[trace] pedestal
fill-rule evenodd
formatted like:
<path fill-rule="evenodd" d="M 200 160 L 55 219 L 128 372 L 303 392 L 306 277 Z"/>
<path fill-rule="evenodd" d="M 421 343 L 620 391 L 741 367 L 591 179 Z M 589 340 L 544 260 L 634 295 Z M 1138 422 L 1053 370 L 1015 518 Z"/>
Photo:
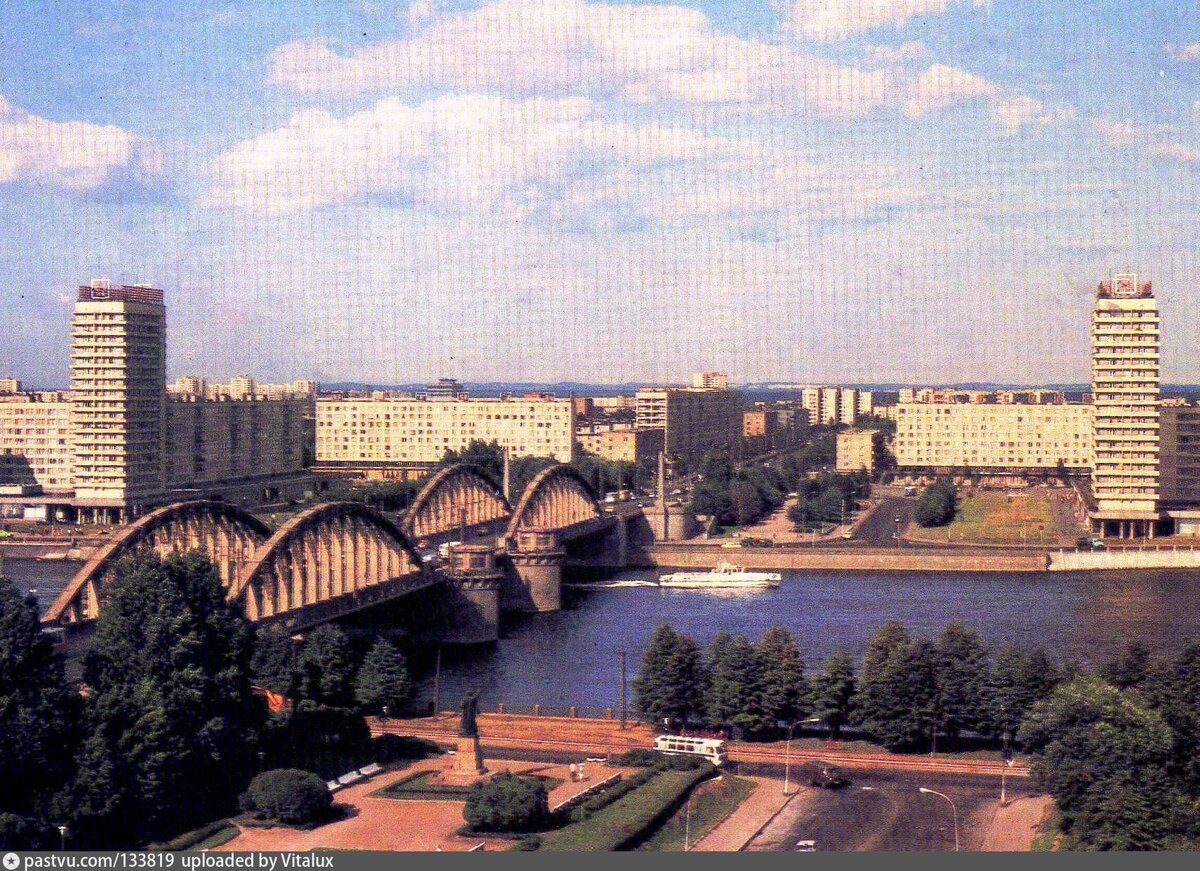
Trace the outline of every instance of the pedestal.
<path fill-rule="evenodd" d="M 479 737 L 475 736 L 458 736 L 457 741 L 457 750 L 454 762 L 453 770 L 455 774 L 477 776 L 486 772 L 483 762 Z"/>

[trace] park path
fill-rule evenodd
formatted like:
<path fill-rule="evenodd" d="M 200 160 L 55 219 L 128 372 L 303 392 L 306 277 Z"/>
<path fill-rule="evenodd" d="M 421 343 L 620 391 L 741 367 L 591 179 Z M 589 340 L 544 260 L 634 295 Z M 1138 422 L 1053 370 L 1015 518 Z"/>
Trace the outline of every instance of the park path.
<path fill-rule="evenodd" d="M 1035 795 L 1018 798 L 1004 807 L 998 806 L 985 834 L 980 850 L 1009 852 L 1028 851 L 1038 832 L 1039 827 L 1053 803 L 1053 798 L 1045 795 Z"/>
<path fill-rule="evenodd" d="M 782 791 L 782 781 L 772 778 L 744 776 L 741 779 L 753 781 L 757 786 L 732 814 L 714 828 L 692 847 L 692 851 L 709 852 L 737 852 L 783 808 L 787 800 Z"/>

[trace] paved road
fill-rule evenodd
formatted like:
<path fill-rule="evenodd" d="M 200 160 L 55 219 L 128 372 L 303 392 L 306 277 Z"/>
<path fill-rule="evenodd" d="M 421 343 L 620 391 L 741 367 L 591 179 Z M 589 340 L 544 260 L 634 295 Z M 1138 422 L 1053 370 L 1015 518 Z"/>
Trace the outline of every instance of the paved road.
<path fill-rule="evenodd" d="M 998 803 L 999 784 L 995 777 L 892 772 L 851 773 L 852 784 L 838 790 L 803 789 L 747 849 L 754 851 L 796 851 L 799 841 L 812 840 L 818 851 L 947 851 L 954 850 L 954 826 L 951 808 L 945 799 L 917 791 L 923 786 L 946 794 L 956 803 L 961 850 L 979 850 Z M 1009 780 L 1008 791 L 1009 799 L 1034 793 L 1029 782 L 1023 779 Z"/>
<path fill-rule="evenodd" d="M 854 536 L 854 541 L 877 547 L 895 547 L 896 541 L 893 537 L 896 531 L 895 518 L 899 517 L 901 530 L 907 526 L 916 502 L 915 498 L 899 496 L 885 496 L 879 504 L 857 530 Z"/>

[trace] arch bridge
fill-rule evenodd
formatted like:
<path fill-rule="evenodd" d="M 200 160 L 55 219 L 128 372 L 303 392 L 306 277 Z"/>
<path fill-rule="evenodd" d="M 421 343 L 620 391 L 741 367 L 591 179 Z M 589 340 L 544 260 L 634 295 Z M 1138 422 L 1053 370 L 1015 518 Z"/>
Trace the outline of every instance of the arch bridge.
<path fill-rule="evenodd" d="M 199 501 L 172 504 L 155 510 L 128 527 L 84 564 L 43 617 L 43 623 L 67 626 L 93 621 L 99 614 L 122 559 L 151 551 L 165 558 L 197 548 L 209 553 L 229 602 L 240 604 L 251 622 L 277 624 L 293 632 L 440 582 L 440 578 L 428 570 L 402 531 L 382 515 L 358 503 L 324 503 L 300 512 L 274 532 L 252 515 L 222 503 Z"/>
<path fill-rule="evenodd" d="M 427 539 L 462 528 L 473 532 L 493 522 L 507 520 L 512 510 L 499 485 L 477 466 L 459 463 L 442 469 L 429 478 L 403 516 L 401 527 L 410 540 Z"/>

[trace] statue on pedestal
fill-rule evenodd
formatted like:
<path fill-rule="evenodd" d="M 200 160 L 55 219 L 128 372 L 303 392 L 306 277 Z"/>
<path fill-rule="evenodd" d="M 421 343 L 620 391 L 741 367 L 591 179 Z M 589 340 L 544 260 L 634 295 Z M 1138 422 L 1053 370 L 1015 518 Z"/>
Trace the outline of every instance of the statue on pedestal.
<path fill-rule="evenodd" d="M 459 732 L 459 737 L 477 737 L 479 733 L 477 724 L 478 702 L 478 693 L 472 689 L 464 698 L 462 702 L 462 709 Z"/>

